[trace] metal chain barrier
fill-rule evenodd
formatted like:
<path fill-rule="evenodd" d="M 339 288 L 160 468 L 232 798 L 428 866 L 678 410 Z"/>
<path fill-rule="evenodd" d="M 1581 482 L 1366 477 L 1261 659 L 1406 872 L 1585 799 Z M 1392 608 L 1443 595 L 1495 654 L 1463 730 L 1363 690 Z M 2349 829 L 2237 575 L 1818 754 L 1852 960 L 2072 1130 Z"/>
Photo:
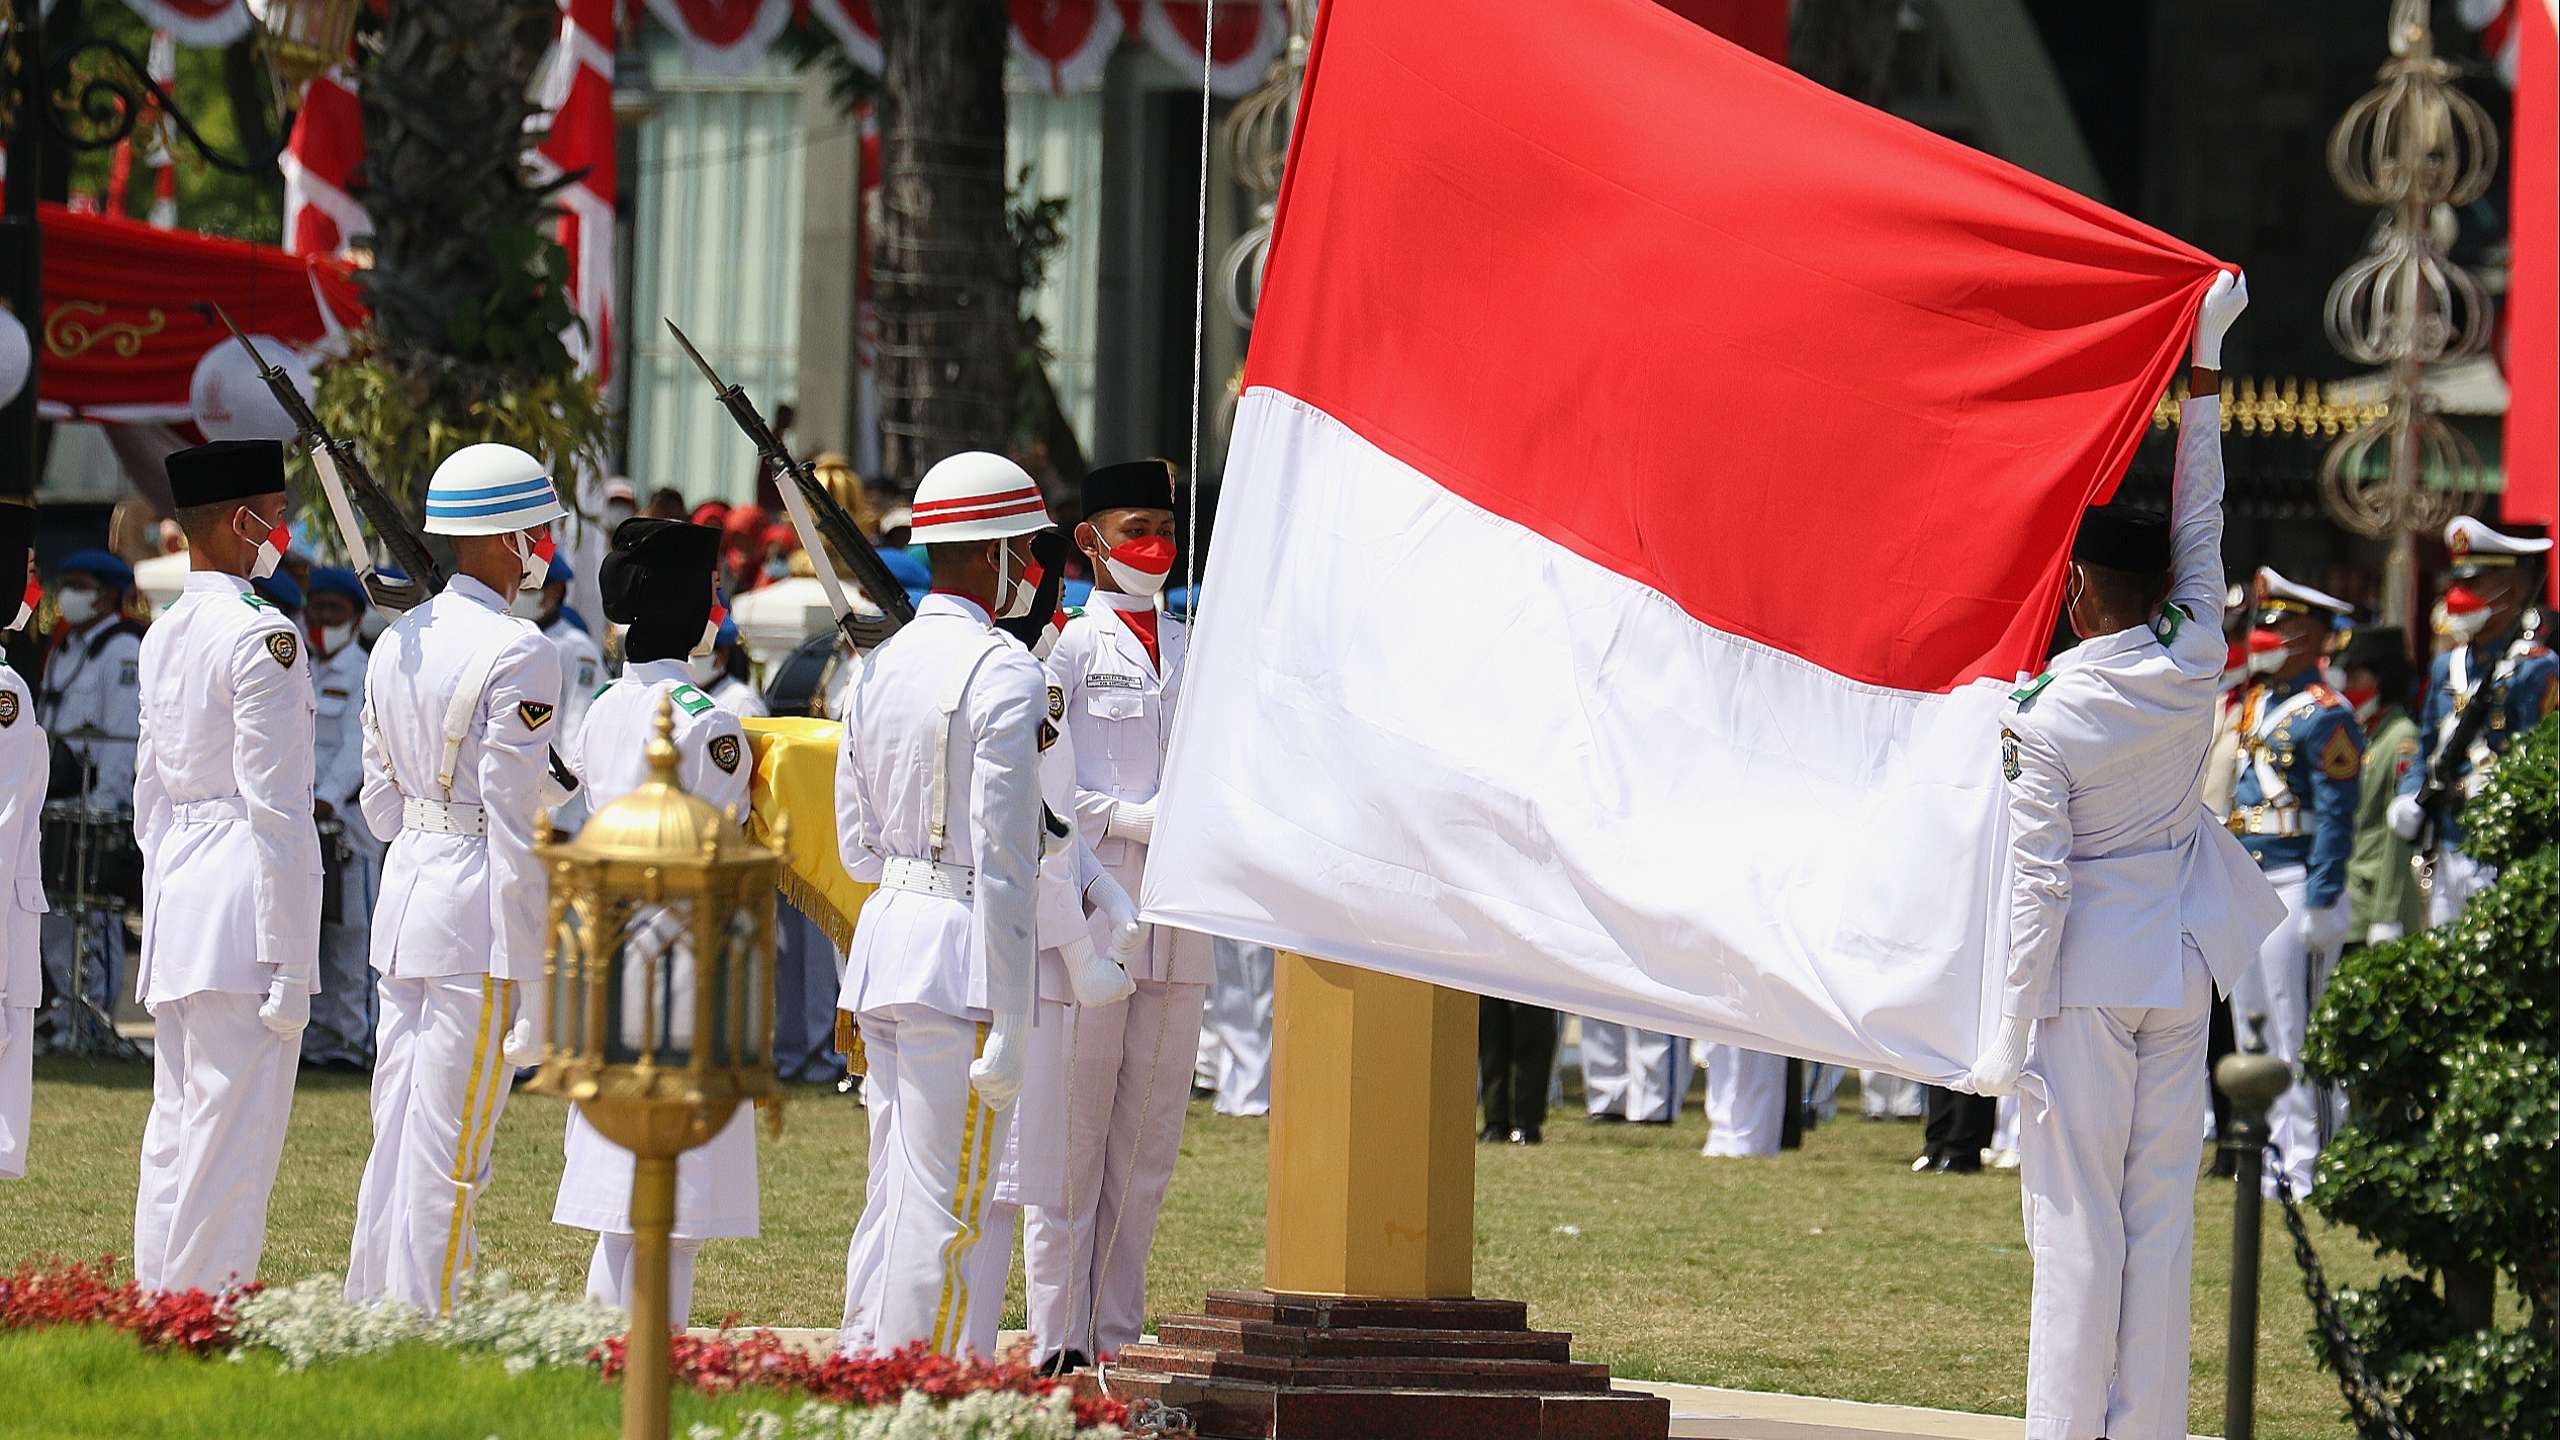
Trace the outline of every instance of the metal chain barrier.
<path fill-rule="evenodd" d="M 2269 1169 L 2322 1341 L 2325 1357 L 2333 1370 L 2359 1436 L 2367 1440 L 2415 1440 L 2385 1388 L 2371 1375 L 2362 1349 L 2343 1322 L 2298 1205 L 2273 1146 L 2269 1143 Z"/>

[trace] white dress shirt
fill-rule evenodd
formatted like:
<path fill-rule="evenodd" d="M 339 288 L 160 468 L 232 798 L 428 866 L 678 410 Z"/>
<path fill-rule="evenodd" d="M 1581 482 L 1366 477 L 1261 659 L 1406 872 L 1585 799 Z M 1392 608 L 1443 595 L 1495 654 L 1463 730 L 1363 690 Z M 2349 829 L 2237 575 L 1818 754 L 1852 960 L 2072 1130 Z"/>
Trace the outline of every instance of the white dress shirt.
<path fill-rule="evenodd" d="M 36 717 L 51 736 L 63 739 L 65 747 L 95 768 L 95 786 L 89 793 L 93 805 L 120 806 L 130 798 L 135 775 L 139 703 L 139 657 L 142 644 L 135 625 L 119 614 L 102 615 L 64 637 L 46 659 Z M 96 731 L 105 738 L 74 739 L 74 731 Z"/>
<path fill-rule="evenodd" d="M 140 730 L 134 786 L 135 828 L 145 859 L 145 911 L 136 992 L 147 1007 L 206 991 L 262 995 L 277 975 L 316 990 L 322 864 L 313 817 L 314 691 L 300 631 L 238 576 L 191 570 L 177 600 L 150 630 L 142 644 Z"/>

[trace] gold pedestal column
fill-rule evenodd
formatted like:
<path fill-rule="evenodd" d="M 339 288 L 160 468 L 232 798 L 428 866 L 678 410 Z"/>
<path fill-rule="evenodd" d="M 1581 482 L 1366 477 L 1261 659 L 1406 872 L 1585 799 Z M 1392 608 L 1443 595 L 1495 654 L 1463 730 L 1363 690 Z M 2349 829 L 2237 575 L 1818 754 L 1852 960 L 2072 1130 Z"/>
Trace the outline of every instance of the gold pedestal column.
<path fill-rule="evenodd" d="M 1407 1299 L 1468 1297 L 1472 1292 L 1477 997 L 1402 978 L 1284 952 L 1277 958 L 1265 1286 L 1274 1293 Z"/>

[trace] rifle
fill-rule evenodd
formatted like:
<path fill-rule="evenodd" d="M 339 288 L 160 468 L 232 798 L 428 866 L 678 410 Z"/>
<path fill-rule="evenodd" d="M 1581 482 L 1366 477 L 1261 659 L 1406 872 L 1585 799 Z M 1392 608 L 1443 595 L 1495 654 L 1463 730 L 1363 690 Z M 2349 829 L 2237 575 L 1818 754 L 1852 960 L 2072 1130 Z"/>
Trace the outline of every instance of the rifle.
<path fill-rule="evenodd" d="M 2415 854 L 2422 880 L 2430 878 L 2429 858 L 2439 846 L 2444 823 L 2458 807 L 2459 771 L 2471 747 L 2492 716 L 2488 694 L 2495 667 L 2476 680 L 2451 733 L 2444 737 L 2428 760 L 2424 780 L 2417 797 L 2422 816 Z"/>
<path fill-rule="evenodd" d="M 664 323 L 712 386 L 738 428 L 756 445 L 760 459 L 774 468 L 785 482 L 780 488 L 785 504 L 844 636 L 858 649 L 870 647 L 914 617 L 913 604 L 848 512 L 774 433 L 740 386 L 725 382 L 670 317 Z M 854 581 L 882 614 L 877 622 L 855 614 L 827 555 L 830 544 L 852 571 Z"/>
<path fill-rule="evenodd" d="M 258 367 L 262 379 L 296 426 L 296 444 L 306 447 L 343 543 L 373 603 L 394 613 L 406 611 L 443 588 L 447 579 L 424 542 L 354 449 L 329 433 L 280 367 L 270 363 L 217 303 L 210 309 Z M 380 575 L 357 520 L 359 511 L 409 578 L 396 581 Z"/>

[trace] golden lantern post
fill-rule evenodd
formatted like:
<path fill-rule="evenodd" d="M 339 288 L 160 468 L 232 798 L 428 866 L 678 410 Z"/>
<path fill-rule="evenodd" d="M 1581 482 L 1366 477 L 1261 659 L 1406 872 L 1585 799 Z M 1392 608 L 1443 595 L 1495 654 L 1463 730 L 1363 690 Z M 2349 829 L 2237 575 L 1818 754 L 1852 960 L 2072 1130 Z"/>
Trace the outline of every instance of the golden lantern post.
<path fill-rule="evenodd" d="M 678 1156 L 714 1138 L 742 1103 L 779 1096 L 769 1042 L 774 1028 L 772 953 L 777 853 L 747 839 L 737 818 L 684 791 L 678 783 L 671 701 L 662 699 L 648 751 L 650 779 L 593 814 L 575 839 L 559 843 L 545 818 L 536 848 L 550 881 L 545 989 L 549 1024 L 544 1063 L 529 1089 L 571 1100 L 598 1132 L 635 1156 L 630 1212 L 635 1262 L 624 1384 L 624 1440 L 661 1440 L 669 1434 L 670 1336 L 668 1267 Z"/>

